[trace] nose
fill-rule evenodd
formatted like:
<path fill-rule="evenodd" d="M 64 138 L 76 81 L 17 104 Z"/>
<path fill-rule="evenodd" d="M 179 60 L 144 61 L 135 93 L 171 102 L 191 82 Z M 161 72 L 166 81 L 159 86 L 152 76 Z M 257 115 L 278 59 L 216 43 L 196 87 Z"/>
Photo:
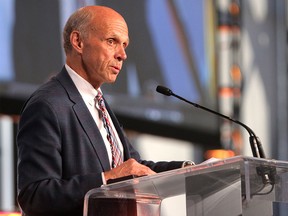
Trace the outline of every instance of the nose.
<path fill-rule="evenodd" d="M 125 61 L 123 60 L 127 59 L 127 55 L 124 47 L 120 46 L 116 52 L 115 54 L 115 58 L 119 61 Z"/>

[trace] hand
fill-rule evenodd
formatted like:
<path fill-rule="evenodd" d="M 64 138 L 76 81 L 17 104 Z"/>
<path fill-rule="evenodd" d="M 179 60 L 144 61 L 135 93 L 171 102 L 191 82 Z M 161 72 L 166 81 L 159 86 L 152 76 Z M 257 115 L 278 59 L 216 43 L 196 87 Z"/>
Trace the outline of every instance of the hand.
<path fill-rule="evenodd" d="M 133 175 L 138 176 L 151 175 L 156 173 L 148 167 L 137 162 L 135 159 L 131 158 L 115 168 L 112 169 L 108 171 L 104 172 L 104 176 L 107 182 L 110 179 L 114 179 L 126 176 Z"/>

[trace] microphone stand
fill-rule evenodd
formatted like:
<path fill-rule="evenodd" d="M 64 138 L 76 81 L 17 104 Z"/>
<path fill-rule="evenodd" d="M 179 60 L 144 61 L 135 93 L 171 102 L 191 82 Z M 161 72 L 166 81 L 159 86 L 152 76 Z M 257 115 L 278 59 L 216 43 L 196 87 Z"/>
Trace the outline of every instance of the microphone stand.
<path fill-rule="evenodd" d="M 265 154 L 260 140 L 255 134 L 252 129 L 243 123 L 230 117 L 210 109 L 206 107 L 204 107 L 196 103 L 194 103 L 176 94 L 170 89 L 166 87 L 162 86 L 157 86 L 156 91 L 164 95 L 169 96 L 173 96 L 181 100 L 194 106 L 195 107 L 209 112 L 240 125 L 246 129 L 246 130 L 249 134 L 249 140 L 252 151 L 253 156 L 257 158 L 261 158 L 266 159 Z M 263 183 L 266 184 L 270 183 L 268 184 L 274 185 L 274 178 L 275 170 L 265 166 L 260 166 L 262 167 L 257 167 L 257 172 L 262 178 Z"/>
<path fill-rule="evenodd" d="M 249 140 L 252 151 L 253 156 L 259 158 L 266 158 L 265 155 L 260 139 L 257 137 L 253 131 L 253 130 L 243 123 L 230 117 L 217 112 L 208 108 L 204 107 L 200 105 L 187 100 L 184 98 L 171 92 L 171 95 L 192 105 L 197 108 L 199 108 L 207 111 L 220 116 L 223 118 L 228 119 L 228 120 L 238 124 L 245 128 L 249 134 Z"/>

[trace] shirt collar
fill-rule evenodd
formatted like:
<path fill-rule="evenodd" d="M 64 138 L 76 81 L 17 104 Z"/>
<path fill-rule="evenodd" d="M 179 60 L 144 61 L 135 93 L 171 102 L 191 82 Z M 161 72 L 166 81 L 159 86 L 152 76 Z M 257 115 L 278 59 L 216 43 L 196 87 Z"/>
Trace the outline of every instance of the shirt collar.
<path fill-rule="evenodd" d="M 81 95 L 83 99 L 89 103 L 91 105 L 95 104 L 94 103 L 94 99 L 96 96 L 98 92 L 97 91 L 91 84 L 78 74 L 70 67 L 66 64 L 65 63 L 65 67 L 68 73 L 75 85 Z M 98 90 L 102 91 L 101 90 L 100 87 Z"/>

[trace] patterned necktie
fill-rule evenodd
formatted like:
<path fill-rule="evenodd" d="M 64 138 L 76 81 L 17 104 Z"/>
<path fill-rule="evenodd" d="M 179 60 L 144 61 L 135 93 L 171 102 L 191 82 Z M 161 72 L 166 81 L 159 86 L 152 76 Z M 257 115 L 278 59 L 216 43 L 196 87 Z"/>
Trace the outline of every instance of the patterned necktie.
<path fill-rule="evenodd" d="M 122 163 L 123 163 L 121 151 L 114 132 L 112 128 L 111 124 L 108 117 L 108 113 L 106 108 L 105 105 L 104 100 L 100 91 L 98 91 L 96 98 L 97 101 L 99 106 L 100 115 L 107 133 L 107 140 L 109 141 L 111 149 L 112 155 L 112 168 L 114 168 Z"/>

